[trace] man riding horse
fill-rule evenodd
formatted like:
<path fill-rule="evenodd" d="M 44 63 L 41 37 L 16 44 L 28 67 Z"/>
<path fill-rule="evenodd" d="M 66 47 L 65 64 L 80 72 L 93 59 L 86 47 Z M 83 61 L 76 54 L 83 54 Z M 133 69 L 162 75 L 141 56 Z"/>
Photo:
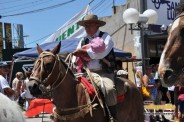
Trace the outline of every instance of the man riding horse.
<path fill-rule="evenodd" d="M 101 87 L 101 81 L 96 76 L 94 73 L 96 73 L 100 75 L 105 88 L 105 101 L 109 109 L 111 114 L 115 119 L 117 118 L 116 115 L 117 114 L 116 109 L 117 100 L 116 97 L 116 92 L 114 80 L 114 74 L 115 58 L 113 50 L 113 43 L 112 39 L 109 34 L 105 32 L 99 31 L 99 27 L 103 26 L 107 23 L 106 22 L 99 20 L 97 16 L 95 15 L 89 14 L 84 17 L 84 19 L 78 22 L 77 23 L 77 24 L 82 26 L 85 28 L 87 35 L 79 44 L 77 48 L 72 54 L 78 57 L 82 56 L 82 55 L 87 57 L 91 59 L 86 65 L 92 73 L 93 76 L 95 81 L 94 81 L 100 89 Z M 82 46 L 90 43 L 94 38 L 99 38 L 103 39 L 104 43 L 105 43 L 105 47 L 104 51 L 100 52 L 96 52 L 91 48 L 87 49 L 87 50 L 82 48 Z M 106 64 L 108 63 L 103 61 L 104 58 L 111 63 L 108 65 Z"/>

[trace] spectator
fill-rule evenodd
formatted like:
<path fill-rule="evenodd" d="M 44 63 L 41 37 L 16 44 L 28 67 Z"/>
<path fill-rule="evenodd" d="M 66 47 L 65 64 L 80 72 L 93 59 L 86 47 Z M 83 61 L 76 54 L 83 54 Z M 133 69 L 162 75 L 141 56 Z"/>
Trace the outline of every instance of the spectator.
<path fill-rule="evenodd" d="M 170 86 L 172 87 L 168 87 L 167 96 L 169 100 L 169 104 L 170 103 L 174 105 L 174 92 L 175 86 Z"/>
<path fill-rule="evenodd" d="M 162 90 L 161 86 L 162 88 L 160 79 L 156 79 L 155 82 L 157 90 L 156 101 L 155 99 L 155 104 L 161 104 L 162 97 L 162 93 L 161 88 Z"/>
<path fill-rule="evenodd" d="M 22 90 L 25 91 L 21 94 L 22 98 L 24 98 L 26 101 L 25 106 L 25 110 L 28 110 L 28 108 L 32 99 L 33 99 L 33 97 L 30 92 L 28 87 L 29 79 L 30 76 L 32 72 L 30 71 L 25 71 L 25 74 L 26 78 L 23 83 L 22 86 Z"/>
<path fill-rule="evenodd" d="M 154 78 L 151 73 L 152 72 L 151 67 L 147 66 L 149 67 L 146 67 L 145 74 L 142 78 L 142 81 L 144 85 L 148 90 L 149 88 L 150 94 L 150 99 L 155 102 L 156 98 L 157 92 L 156 86 Z"/>
<path fill-rule="evenodd" d="M 141 84 L 140 78 L 137 73 L 142 74 L 142 66 L 138 65 L 133 69 L 133 71 L 135 74 L 135 81 L 138 88 L 139 86 L 140 88 Z"/>
<path fill-rule="evenodd" d="M 0 91 L 1 93 L 6 95 L 7 96 L 11 99 L 12 99 L 15 93 L 14 90 L 11 89 L 9 85 L 7 80 L 5 79 L 6 75 L 10 72 L 9 69 L 8 64 L 5 62 L 0 62 Z"/>
<path fill-rule="evenodd" d="M 182 119 L 183 119 L 184 109 L 184 87 L 179 85 L 179 86 L 176 92 L 177 92 L 178 104 L 179 111 L 178 114 L 178 118 L 179 122 L 183 122 Z"/>
<path fill-rule="evenodd" d="M 142 71 L 138 70 L 136 70 L 136 76 L 138 80 L 139 78 L 140 82 L 140 86 L 137 87 L 141 89 L 140 90 L 143 96 L 143 100 L 149 100 L 150 98 L 150 87 L 149 89 L 148 84 L 146 87 L 144 80 L 143 81 L 143 76 Z"/>
<path fill-rule="evenodd" d="M 17 71 L 16 76 L 12 82 L 12 88 L 15 92 L 15 100 L 18 100 L 20 96 L 21 90 L 21 86 L 22 82 L 23 74 L 22 72 L 18 72 Z"/>
<path fill-rule="evenodd" d="M 128 72 L 127 71 L 123 69 L 122 62 L 121 60 L 117 60 L 116 62 L 115 71 L 115 77 L 122 77 L 128 79 Z"/>
<path fill-rule="evenodd" d="M 157 88 L 156 88 L 156 84 L 155 83 L 154 77 L 152 76 L 152 74 L 151 74 L 151 68 L 149 67 L 146 68 L 146 75 L 145 75 L 145 80 L 148 80 L 149 79 L 149 81 L 146 82 L 146 83 L 149 83 L 149 87 L 150 87 L 150 96 L 151 96 L 151 100 L 155 101 L 156 100 L 156 96 L 157 96 Z M 147 75 L 147 77 L 146 76 Z M 149 78 L 147 79 L 147 78 Z"/>
<path fill-rule="evenodd" d="M 179 86 L 177 84 L 174 89 L 174 100 L 175 110 L 174 119 L 177 120 L 178 118 L 178 92 Z"/>
<path fill-rule="evenodd" d="M 169 100 L 167 96 L 168 87 L 162 82 L 161 86 L 162 85 L 161 89 L 162 87 L 161 92 L 162 90 L 162 103 L 161 104 L 169 103 Z"/>
<path fill-rule="evenodd" d="M 155 77 L 156 69 L 156 65 L 155 64 L 151 64 L 151 71 L 152 69 L 151 73 L 153 77 Z"/>
<path fill-rule="evenodd" d="M 156 64 L 155 67 L 155 74 L 154 79 L 160 79 L 158 73 L 158 68 L 159 64 Z"/>

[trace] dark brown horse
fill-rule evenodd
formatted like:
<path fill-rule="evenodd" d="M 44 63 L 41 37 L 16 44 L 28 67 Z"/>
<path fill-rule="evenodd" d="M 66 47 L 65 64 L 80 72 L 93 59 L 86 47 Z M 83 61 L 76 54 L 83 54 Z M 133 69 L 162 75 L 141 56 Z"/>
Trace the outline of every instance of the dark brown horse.
<path fill-rule="evenodd" d="M 56 107 L 55 111 L 55 115 L 54 122 L 61 122 L 65 121 L 70 122 L 103 122 L 107 121 L 105 116 L 104 111 L 99 102 L 96 94 L 94 97 L 90 97 L 86 91 L 85 87 L 78 81 L 72 72 L 65 63 L 60 57 L 57 53 L 58 53 L 60 49 L 61 43 L 59 43 L 51 52 L 44 51 L 37 45 L 37 49 L 39 53 L 39 58 L 35 61 L 32 76 L 31 74 L 29 87 L 32 94 L 36 96 L 40 94 L 47 93 L 51 93 L 51 97 Z M 141 94 L 134 84 L 130 81 L 125 79 L 117 78 L 117 89 L 119 95 L 125 92 L 125 97 L 124 101 L 120 101 L 117 106 L 118 110 L 118 122 L 144 122 L 143 103 Z M 46 87 L 50 86 L 50 91 L 46 91 Z"/>
<path fill-rule="evenodd" d="M 183 81 L 184 79 L 184 5 L 183 3 L 179 5 L 177 10 L 179 10 L 178 13 L 180 13 L 176 18 L 173 23 L 170 29 L 168 36 L 167 42 L 164 49 L 162 54 L 161 57 L 159 65 L 159 75 L 162 80 L 166 85 L 170 86 L 175 85 L 180 82 L 180 83 L 184 83 Z"/>

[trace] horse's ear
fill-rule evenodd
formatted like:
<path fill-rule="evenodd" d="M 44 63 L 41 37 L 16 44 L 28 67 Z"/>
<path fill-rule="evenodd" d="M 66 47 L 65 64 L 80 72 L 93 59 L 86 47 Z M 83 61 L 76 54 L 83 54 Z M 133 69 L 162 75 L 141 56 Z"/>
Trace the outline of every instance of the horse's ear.
<path fill-rule="evenodd" d="M 43 51 L 37 43 L 37 50 L 40 55 Z"/>
<path fill-rule="evenodd" d="M 61 40 L 58 45 L 51 51 L 53 54 L 58 54 L 60 50 L 61 44 Z"/>

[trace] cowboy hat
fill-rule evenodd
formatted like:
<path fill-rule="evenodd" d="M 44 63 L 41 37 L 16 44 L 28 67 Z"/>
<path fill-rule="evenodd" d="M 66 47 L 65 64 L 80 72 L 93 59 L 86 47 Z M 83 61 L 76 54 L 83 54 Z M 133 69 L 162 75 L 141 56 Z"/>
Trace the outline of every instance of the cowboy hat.
<path fill-rule="evenodd" d="M 99 26 L 100 27 L 105 25 L 107 23 L 98 19 L 97 15 L 89 14 L 85 16 L 83 20 L 77 22 L 78 25 L 85 26 L 85 23 L 97 23 Z"/>

